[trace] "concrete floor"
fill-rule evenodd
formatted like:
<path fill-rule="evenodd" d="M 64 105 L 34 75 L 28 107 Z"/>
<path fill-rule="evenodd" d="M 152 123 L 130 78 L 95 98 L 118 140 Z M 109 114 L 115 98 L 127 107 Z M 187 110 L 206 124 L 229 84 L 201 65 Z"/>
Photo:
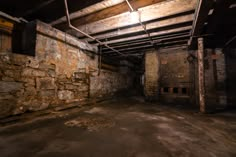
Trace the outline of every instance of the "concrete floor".
<path fill-rule="evenodd" d="M 174 107 L 143 102 L 142 99 L 133 97 L 126 100 L 122 99 L 114 101 L 108 101 L 101 104 L 86 107 L 70 114 L 67 112 L 59 113 L 59 117 L 55 118 L 47 118 L 43 120 L 31 122 L 30 124 L 21 125 L 0 129 L 0 156 L 3 157 L 67 157 L 164 157 L 168 156 L 211 157 L 220 156 L 225 157 L 236 156 L 236 112 L 229 112 L 206 115 L 199 114 L 191 110 L 184 109 L 180 106 Z"/>

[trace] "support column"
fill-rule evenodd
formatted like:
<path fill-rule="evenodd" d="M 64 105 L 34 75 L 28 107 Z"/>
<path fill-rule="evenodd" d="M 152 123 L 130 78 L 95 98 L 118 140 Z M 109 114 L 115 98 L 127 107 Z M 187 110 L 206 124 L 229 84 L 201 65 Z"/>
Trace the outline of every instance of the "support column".
<path fill-rule="evenodd" d="M 147 101 L 148 100 L 156 100 L 158 99 L 159 91 L 159 70 L 160 66 L 159 59 L 159 54 L 155 51 L 157 50 L 153 50 L 145 53 L 145 78 L 144 89 L 144 93 Z"/>
<path fill-rule="evenodd" d="M 197 52 L 198 56 L 198 78 L 199 94 L 199 98 L 200 112 L 205 113 L 206 109 L 205 102 L 205 84 L 204 80 L 205 82 L 204 73 L 204 42 L 203 38 L 198 38 L 198 54 Z"/>

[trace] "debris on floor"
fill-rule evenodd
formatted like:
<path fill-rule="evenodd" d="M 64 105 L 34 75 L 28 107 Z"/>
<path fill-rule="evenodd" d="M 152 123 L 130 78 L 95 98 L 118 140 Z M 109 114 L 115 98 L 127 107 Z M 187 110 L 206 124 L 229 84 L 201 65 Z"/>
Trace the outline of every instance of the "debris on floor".
<path fill-rule="evenodd" d="M 89 131 L 98 131 L 104 128 L 110 128 L 114 126 L 115 124 L 115 122 L 110 119 L 103 117 L 80 117 L 82 118 L 78 118 L 65 122 L 64 124 L 69 127 L 78 127 L 86 129 Z"/>
<path fill-rule="evenodd" d="M 89 113 L 92 114 L 97 113 L 106 114 L 107 111 L 104 109 L 100 107 L 93 107 L 92 109 L 85 111 L 85 113 Z"/>

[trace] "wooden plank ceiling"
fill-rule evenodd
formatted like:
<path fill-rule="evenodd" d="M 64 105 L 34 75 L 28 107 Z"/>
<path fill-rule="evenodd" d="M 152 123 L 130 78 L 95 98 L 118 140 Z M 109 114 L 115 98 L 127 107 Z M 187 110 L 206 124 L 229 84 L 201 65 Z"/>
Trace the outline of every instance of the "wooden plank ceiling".
<path fill-rule="evenodd" d="M 125 1 L 115 5 L 98 10 L 92 13 L 86 15 L 80 16 L 81 12 L 77 13 L 78 17 L 75 17 L 76 13 L 73 13 L 72 25 L 76 26 L 79 29 L 91 35 L 97 39 L 114 48 L 123 54 L 132 55 L 142 55 L 145 50 L 153 48 L 153 45 L 150 41 L 150 36 L 155 45 L 155 47 L 162 48 L 187 45 L 190 36 L 190 32 L 194 17 L 194 12 L 196 5 L 196 0 L 130 0 L 130 5 L 134 8 L 135 12 L 130 12 L 130 9 Z M 54 21 L 51 24 L 55 27 L 68 32 L 76 36 L 82 40 L 89 43 L 98 45 L 97 42 L 82 35 L 72 30 L 69 30 L 65 22 L 65 18 L 61 18 L 60 20 Z M 112 56 L 118 56 L 120 55 L 104 46 L 102 46 L 103 55 Z M 147 31 L 145 33 L 143 26 L 139 24 L 141 20 Z"/>
<path fill-rule="evenodd" d="M 225 0 L 211 0 L 207 1 L 203 0 L 204 3 L 197 3 L 202 0 L 128 0 L 135 11 L 131 13 L 129 8 L 125 0 L 68 0 L 68 4 L 69 8 L 72 25 L 96 38 L 123 53 L 129 55 L 142 55 L 144 51 L 153 47 L 150 41 L 150 36 L 156 47 L 165 48 L 179 46 L 188 46 L 194 48 L 194 39 L 198 36 L 209 34 L 215 34 L 206 38 L 210 47 L 217 43 L 221 46 L 234 35 L 235 31 L 235 8 L 233 0 L 223 1 Z M 96 42 L 78 33 L 68 29 L 66 22 L 64 5 L 63 0 L 23 0 L 19 1 L 9 0 L 0 0 L 0 10 L 13 16 L 20 17 L 30 20 L 38 19 L 50 24 L 54 27 L 71 34 L 86 42 L 98 45 Z M 120 56 L 102 45 L 103 55 L 110 56 Z M 140 20 L 145 25 L 146 33 L 140 24 Z M 230 34 L 226 27 L 230 28 L 231 32 Z M 218 25 L 220 27 L 214 27 Z M 217 20 L 219 18 L 222 20 Z"/>

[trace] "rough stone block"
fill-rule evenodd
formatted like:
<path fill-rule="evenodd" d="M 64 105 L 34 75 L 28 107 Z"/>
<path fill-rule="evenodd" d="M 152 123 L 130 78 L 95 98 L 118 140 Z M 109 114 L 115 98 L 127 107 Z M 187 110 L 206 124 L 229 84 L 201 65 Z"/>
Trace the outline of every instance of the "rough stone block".
<path fill-rule="evenodd" d="M 26 87 L 24 92 L 24 96 L 32 96 L 37 94 L 36 88 L 29 86 L 30 87 Z"/>
<path fill-rule="evenodd" d="M 14 78 L 12 78 L 7 76 L 3 76 L 2 79 L 2 81 L 10 82 L 14 82 Z"/>
<path fill-rule="evenodd" d="M 78 90 L 76 91 L 80 91 L 80 92 L 84 91 L 85 92 L 89 90 L 89 89 L 88 85 L 82 85 L 76 89 Z M 111 90 L 112 92 L 112 89 Z"/>
<path fill-rule="evenodd" d="M 31 111 L 38 111 L 46 109 L 49 107 L 49 102 L 43 101 L 39 99 L 40 100 L 32 100 L 29 106 L 28 110 Z"/>
<path fill-rule="evenodd" d="M 50 69 L 47 71 L 48 75 L 48 76 L 56 78 L 54 77 L 56 77 L 56 73 L 55 70 Z"/>
<path fill-rule="evenodd" d="M 12 54 L 11 58 L 10 59 L 12 64 L 21 66 L 26 64 L 27 60 L 27 57 L 24 55 L 16 54 Z"/>
<path fill-rule="evenodd" d="M 4 73 L 6 76 L 14 78 L 16 77 L 20 77 L 20 71 L 14 70 L 5 70 Z"/>
<path fill-rule="evenodd" d="M 72 84 L 65 84 L 65 89 L 71 90 L 74 89 L 78 88 L 78 87 Z"/>
<path fill-rule="evenodd" d="M 34 68 L 38 68 L 39 66 L 39 61 L 38 60 L 31 57 L 28 57 L 28 61 L 26 62 L 26 66 L 29 67 Z"/>
<path fill-rule="evenodd" d="M 86 73 L 76 72 L 73 74 L 73 81 L 77 82 L 78 81 L 86 81 L 88 78 Z"/>
<path fill-rule="evenodd" d="M 6 93 L 0 93 L 0 100 L 6 100 L 13 99 L 15 97 L 13 95 Z"/>
<path fill-rule="evenodd" d="M 56 94 L 56 91 L 54 90 L 42 90 L 39 92 L 39 96 L 42 97 L 47 97 L 45 98 L 49 97 L 52 98 L 56 96 L 55 92 Z"/>
<path fill-rule="evenodd" d="M 58 82 L 68 83 L 66 82 L 71 83 L 71 79 L 69 77 L 68 79 L 66 75 L 59 75 L 57 78 Z"/>
<path fill-rule="evenodd" d="M 24 86 L 35 86 L 35 79 L 33 78 L 20 77 L 19 79 L 18 77 L 18 81 L 25 83 L 24 84 Z"/>
<path fill-rule="evenodd" d="M 0 118 L 3 117 L 4 117 L 8 116 L 12 114 L 15 107 L 15 105 L 16 103 L 14 99 L 10 100 L 0 100 Z"/>
<path fill-rule="evenodd" d="M 43 70 L 50 69 L 55 70 L 56 69 L 56 65 L 54 64 L 50 64 L 43 62 L 39 64 L 39 69 L 45 69 Z"/>
<path fill-rule="evenodd" d="M 72 91 L 66 90 L 62 90 L 58 92 L 58 98 L 61 100 L 69 100 L 74 98 L 74 93 Z"/>
<path fill-rule="evenodd" d="M 17 82 L 10 82 L 0 81 L 0 94 L 1 92 L 4 93 L 16 91 L 18 91 L 23 88 L 23 83 Z"/>
<path fill-rule="evenodd" d="M 47 77 L 45 78 L 37 78 L 36 81 L 36 86 L 38 90 L 45 89 L 55 89 L 56 85 L 55 87 L 55 79 L 53 78 Z"/>
<path fill-rule="evenodd" d="M 10 58 L 9 54 L 1 54 L 0 57 L 1 64 L 2 63 L 10 64 L 11 62 L 10 63 Z"/>
<path fill-rule="evenodd" d="M 26 76 L 31 77 L 33 76 L 38 77 L 45 77 L 46 75 L 44 71 L 36 70 L 38 69 L 25 68 L 22 72 L 22 76 Z"/>

